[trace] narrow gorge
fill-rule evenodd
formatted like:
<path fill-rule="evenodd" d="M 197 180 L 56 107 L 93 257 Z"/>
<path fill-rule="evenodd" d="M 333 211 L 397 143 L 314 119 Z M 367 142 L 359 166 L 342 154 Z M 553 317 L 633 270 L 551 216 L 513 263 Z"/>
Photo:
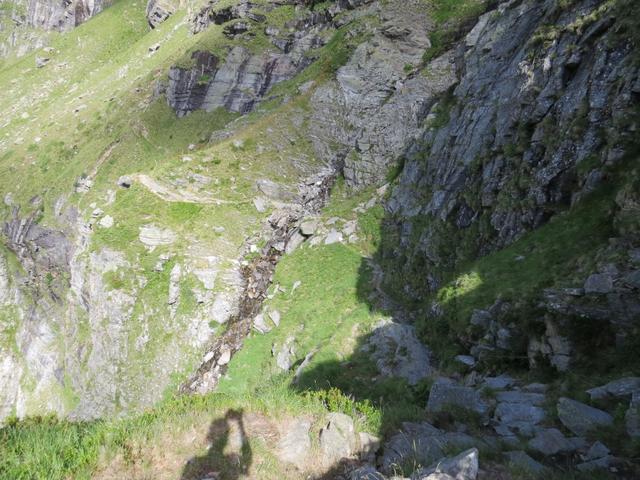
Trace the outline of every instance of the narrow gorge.
<path fill-rule="evenodd" d="M 135 479 L 228 480 L 247 479 L 386 480 L 636 479 L 640 476 L 640 57 L 640 14 L 633 0 L 0 0 L 0 479 Z"/>

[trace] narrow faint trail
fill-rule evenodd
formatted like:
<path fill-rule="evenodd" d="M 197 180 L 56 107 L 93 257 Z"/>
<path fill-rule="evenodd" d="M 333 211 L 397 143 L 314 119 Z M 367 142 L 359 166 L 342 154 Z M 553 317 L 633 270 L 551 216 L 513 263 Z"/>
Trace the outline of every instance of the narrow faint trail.
<path fill-rule="evenodd" d="M 163 200 L 169 202 L 176 202 L 200 204 L 225 205 L 237 205 L 250 203 L 250 200 L 245 200 L 237 201 L 221 199 L 207 195 L 196 194 L 187 190 L 181 189 L 176 190 L 160 182 L 145 174 L 135 174 L 132 178 L 146 188 L 152 193 Z"/>

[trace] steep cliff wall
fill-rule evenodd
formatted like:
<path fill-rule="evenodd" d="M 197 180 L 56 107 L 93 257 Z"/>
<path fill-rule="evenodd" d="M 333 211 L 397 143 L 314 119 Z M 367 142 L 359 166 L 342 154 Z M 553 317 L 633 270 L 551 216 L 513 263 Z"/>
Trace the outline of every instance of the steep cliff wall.
<path fill-rule="evenodd" d="M 47 45 L 49 31 L 66 32 L 83 23 L 111 4 L 111 0 L 8 0 L 2 3 L 0 10 L 0 59 L 14 55 L 20 57 L 33 50 Z"/>
<path fill-rule="evenodd" d="M 567 10 L 552 2 L 545 3 L 520 1 L 506 3 L 482 16 L 456 52 L 458 79 L 454 87 L 433 106 L 426 120 L 426 129 L 415 143 L 409 146 L 402 173 L 387 204 L 399 243 L 384 254 L 401 258 L 406 273 L 422 271 L 424 275 L 411 277 L 406 292 L 415 297 L 438 289 L 442 272 L 452 271 L 462 262 L 510 244 L 524 233 L 540 226 L 594 189 L 605 180 L 603 170 L 623 157 L 626 143 L 636 130 L 633 116 L 639 93 L 638 70 L 631 61 L 634 47 L 627 41 L 616 38 L 616 24 L 610 2 L 589 1 L 577 2 Z"/>

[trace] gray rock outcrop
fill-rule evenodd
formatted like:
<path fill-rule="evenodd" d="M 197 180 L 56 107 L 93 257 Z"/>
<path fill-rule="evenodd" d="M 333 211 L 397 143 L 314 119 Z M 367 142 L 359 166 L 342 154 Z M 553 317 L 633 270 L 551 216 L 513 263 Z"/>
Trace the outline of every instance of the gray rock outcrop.
<path fill-rule="evenodd" d="M 395 323 L 383 323 L 374 330 L 362 350 L 368 353 L 375 362 L 379 372 L 383 376 L 404 378 L 410 385 L 414 385 L 429 375 L 431 371 L 430 362 L 430 351 L 418 339 L 413 326 Z"/>
<path fill-rule="evenodd" d="M 306 57 L 295 58 L 287 54 L 274 53 L 252 54 L 244 47 L 238 46 L 230 51 L 222 63 L 213 53 L 203 51 L 193 52 L 194 67 L 187 69 L 179 67 L 172 68 L 169 73 L 169 82 L 167 90 L 167 102 L 181 116 L 198 109 L 212 111 L 218 108 L 225 108 L 231 112 L 248 113 L 269 90 L 275 84 L 291 78 L 309 63 Z"/>
<path fill-rule="evenodd" d="M 430 63 L 424 72 L 417 71 L 424 51 L 430 45 L 427 34 L 430 24 L 417 7 L 411 9 L 413 1 L 407 5 L 392 4 L 381 5 L 377 15 L 385 20 L 371 39 L 358 46 L 346 65 L 337 70 L 336 80 L 318 88 L 311 99 L 313 110 L 312 125 L 312 140 L 317 154 L 336 163 L 344 163 L 344 174 L 348 185 L 359 188 L 384 181 L 389 166 L 393 165 L 411 140 L 418 136 L 423 121 L 438 95 L 447 90 L 455 81 L 453 56 L 446 55 Z"/>
<path fill-rule="evenodd" d="M 583 0 L 560 13 L 554 1 L 536 2 L 532 1 L 508 2 L 484 16 L 456 53 L 458 81 L 452 92 L 431 108 L 431 125 L 407 151 L 403 170 L 388 202 L 389 234 L 398 237 L 382 254 L 395 261 L 394 273 L 409 283 L 402 293 L 411 298 L 419 298 L 439 287 L 440 271 L 450 271 L 458 261 L 504 247 L 547 221 L 555 205 L 568 205 L 579 200 L 587 185 L 588 174 L 601 168 L 617 145 L 607 145 L 597 131 L 620 121 L 620 134 L 626 138 L 633 134 L 621 117 L 632 108 L 637 70 L 631 63 L 629 45 L 604 40 L 612 35 L 610 15 L 597 11 L 598 2 Z M 536 36 L 543 26 L 553 24 L 556 36 L 552 42 L 539 41 Z M 582 30 L 570 28 L 591 13 L 595 20 Z M 418 260 L 428 278 L 411 274 Z M 592 169 L 582 169 L 589 158 L 596 158 Z M 455 243 L 465 244 L 465 252 L 456 250 Z M 576 132 L 560 137 L 552 132 Z"/>
<path fill-rule="evenodd" d="M 151 28 L 155 28 L 170 17 L 177 9 L 180 5 L 180 0 L 148 0 L 146 11 L 147 19 Z"/>
<path fill-rule="evenodd" d="M 566 427 L 577 435 L 584 435 L 596 429 L 609 426 L 613 424 L 613 417 L 608 413 L 601 410 L 567 398 L 560 398 L 557 405 L 558 418 Z"/>
<path fill-rule="evenodd" d="M 27 21 L 29 25 L 47 30 L 67 31 L 79 25 L 98 13 L 104 8 L 110 4 L 112 0 L 28 0 Z"/>
<path fill-rule="evenodd" d="M 429 395 L 429 399 L 426 407 L 428 412 L 441 412 L 452 406 L 473 412 L 484 418 L 488 417 L 490 406 L 482 397 L 480 393 L 472 388 L 458 385 L 448 379 L 440 378 L 433 385 Z"/>

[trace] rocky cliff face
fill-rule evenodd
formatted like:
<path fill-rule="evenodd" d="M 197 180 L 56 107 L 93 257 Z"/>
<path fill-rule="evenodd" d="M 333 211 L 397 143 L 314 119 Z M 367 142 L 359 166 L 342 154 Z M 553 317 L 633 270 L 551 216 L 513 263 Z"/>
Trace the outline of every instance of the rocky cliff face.
<path fill-rule="evenodd" d="M 26 20 L 29 25 L 47 30 L 67 31 L 79 25 L 98 13 L 111 2 L 108 0 L 28 0 L 27 15 Z"/>
<path fill-rule="evenodd" d="M 452 90 L 435 104 L 426 118 L 427 128 L 408 149 L 403 171 L 388 203 L 388 210 L 394 221 L 399 243 L 385 254 L 401 257 L 406 269 L 423 268 L 427 276 L 408 286 L 406 292 L 415 297 L 436 289 L 440 284 L 439 272 L 452 270 L 459 262 L 510 244 L 524 233 L 540 226 L 556 213 L 576 202 L 603 181 L 602 166 L 615 164 L 623 155 L 625 140 L 634 135 L 635 124 L 629 121 L 639 96 L 638 71 L 630 60 L 633 51 L 630 44 L 613 40 L 614 20 L 605 3 L 594 1 L 578 2 L 574 8 L 564 11 L 554 2 L 541 4 L 523 1 L 507 3 L 483 15 L 455 53 L 458 77 Z M 460 239 L 457 246 L 451 244 L 452 237 Z"/>
<path fill-rule="evenodd" d="M 20 57 L 35 49 L 46 46 L 48 37 L 47 32 L 53 31 L 62 32 L 68 31 L 83 23 L 101 11 L 110 4 L 112 0 L 10 0 L 3 3 L 0 13 L 0 59 L 13 55 Z"/>
<path fill-rule="evenodd" d="M 223 55 L 202 51 L 193 52 L 191 59 L 194 65 L 187 68 L 176 66 L 169 71 L 169 81 L 166 90 L 168 104 L 181 116 L 199 109 L 210 111 L 221 108 L 240 113 L 246 113 L 252 110 L 274 85 L 290 79 L 314 61 L 313 55 L 307 53 L 326 44 L 328 33 L 339 25 L 350 22 L 354 17 L 336 19 L 339 15 L 372 2 L 368 0 L 346 1 L 337 2 L 326 10 L 290 20 L 281 28 L 265 23 L 267 17 L 261 12 L 270 12 L 279 5 L 268 5 L 265 10 L 258 9 L 256 5 L 244 0 L 236 5 L 220 8 L 212 1 L 192 18 L 192 30 L 196 35 L 212 25 L 224 25 L 224 34 L 234 42 Z M 259 28 L 267 41 L 280 52 L 253 53 L 242 45 L 243 41 L 250 42 Z"/>

